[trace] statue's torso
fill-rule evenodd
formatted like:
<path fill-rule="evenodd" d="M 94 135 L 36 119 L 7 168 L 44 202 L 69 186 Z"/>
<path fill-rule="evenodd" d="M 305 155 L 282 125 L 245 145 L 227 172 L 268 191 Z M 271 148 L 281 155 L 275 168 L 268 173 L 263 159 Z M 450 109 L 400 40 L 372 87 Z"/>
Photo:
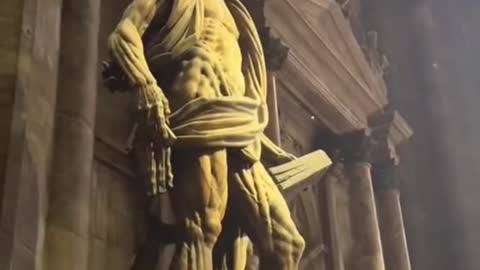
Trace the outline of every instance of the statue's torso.
<path fill-rule="evenodd" d="M 226 5 L 224 1 L 216 0 L 204 0 L 204 21 L 203 30 L 198 39 L 177 59 L 173 59 L 172 68 L 170 73 L 161 71 L 155 74 L 159 82 L 163 82 L 162 88 L 169 99 L 173 110 L 181 106 L 192 99 L 200 96 L 207 97 L 219 96 L 220 88 L 229 88 L 231 94 L 238 95 L 243 95 L 245 86 L 242 71 L 241 72 L 242 59 L 240 47 L 238 41 L 238 32 L 235 21 Z M 204 73 L 205 65 L 210 65 L 214 73 L 209 75 Z M 223 76 L 223 83 L 221 78 Z"/>

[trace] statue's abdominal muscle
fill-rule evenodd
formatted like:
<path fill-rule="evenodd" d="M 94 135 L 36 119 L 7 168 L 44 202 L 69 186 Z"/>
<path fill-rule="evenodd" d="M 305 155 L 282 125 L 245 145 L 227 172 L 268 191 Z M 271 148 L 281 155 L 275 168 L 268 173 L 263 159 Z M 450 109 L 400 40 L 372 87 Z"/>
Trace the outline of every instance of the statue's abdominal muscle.
<path fill-rule="evenodd" d="M 203 30 L 200 34 L 198 40 L 193 44 L 192 48 L 188 49 L 180 56 L 181 60 L 180 69 L 173 81 L 171 87 L 167 87 L 166 92 L 170 99 L 170 104 L 174 110 L 191 100 L 200 97 L 208 98 L 222 96 L 243 96 L 245 91 L 244 79 L 241 68 L 242 62 L 241 51 L 238 42 L 238 35 L 235 28 L 233 28 L 217 18 L 205 17 Z"/>

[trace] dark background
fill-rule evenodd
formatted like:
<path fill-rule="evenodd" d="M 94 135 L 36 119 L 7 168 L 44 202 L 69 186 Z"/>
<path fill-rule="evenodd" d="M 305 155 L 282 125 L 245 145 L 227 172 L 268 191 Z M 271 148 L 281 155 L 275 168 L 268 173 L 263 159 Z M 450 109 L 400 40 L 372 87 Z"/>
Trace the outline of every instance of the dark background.
<path fill-rule="evenodd" d="M 402 166 L 406 171 L 402 178 L 402 201 L 413 270 L 480 270 L 480 143 L 480 105 L 480 0 L 361 0 L 361 27 L 365 30 L 376 30 L 379 34 L 380 45 L 389 59 L 390 65 L 387 76 L 390 99 L 395 107 L 404 115 L 416 133 L 410 145 L 401 148 Z"/>

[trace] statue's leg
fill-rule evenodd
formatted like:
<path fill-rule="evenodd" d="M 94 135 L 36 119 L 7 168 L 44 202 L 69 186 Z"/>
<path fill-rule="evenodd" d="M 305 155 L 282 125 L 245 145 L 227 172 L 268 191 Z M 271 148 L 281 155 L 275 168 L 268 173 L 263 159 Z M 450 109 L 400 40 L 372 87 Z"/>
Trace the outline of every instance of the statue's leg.
<path fill-rule="evenodd" d="M 270 176 L 261 163 L 257 162 L 252 167 L 248 168 L 237 166 L 230 166 L 230 193 L 232 206 L 236 208 L 239 213 L 239 217 L 238 222 L 240 222 L 253 242 L 258 251 L 260 258 L 260 269 L 294 270 L 298 268 L 299 262 L 305 246 L 304 240 L 298 231 L 291 217 L 289 209 L 283 197 Z"/>
<path fill-rule="evenodd" d="M 213 270 L 213 249 L 221 230 L 227 204 L 228 169 L 226 149 L 204 149 L 186 149 L 181 152 L 174 148 L 173 156 L 174 183 L 173 194 L 173 207 L 179 224 L 183 226 L 186 238 L 179 244 L 173 260 L 172 268 L 180 270 Z M 198 50 L 193 50 L 186 54 L 180 64 L 180 70 L 175 78 L 169 91 L 169 101 L 173 112 L 187 103 L 198 98 L 213 98 L 221 95 L 221 82 L 210 59 L 201 55 L 197 55 Z"/>
<path fill-rule="evenodd" d="M 213 248 L 221 231 L 221 223 L 226 211 L 227 197 L 227 154 L 225 149 L 209 150 L 205 149 L 179 152 L 174 153 L 173 161 L 175 178 L 172 192 L 173 208 L 176 214 L 178 223 L 183 229 L 183 238 L 178 245 L 172 264 L 172 269 L 185 270 L 212 270 L 212 254 Z"/>

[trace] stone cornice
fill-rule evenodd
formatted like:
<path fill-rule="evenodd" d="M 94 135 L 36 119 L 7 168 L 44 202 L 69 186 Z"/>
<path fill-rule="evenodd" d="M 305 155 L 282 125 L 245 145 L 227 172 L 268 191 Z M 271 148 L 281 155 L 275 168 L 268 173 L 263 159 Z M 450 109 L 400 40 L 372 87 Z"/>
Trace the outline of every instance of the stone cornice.
<path fill-rule="evenodd" d="M 347 133 L 367 126 L 367 122 L 365 118 L 354 113 L 348 105 L 344 102 L 327 87 L 322 80 L 297 57 L 295 53 L 291 52 L 288 56 L 286 61 L 282 68 L 278 73 L 277 79 L 281 81 L 282 84 L 286 86 L 286 90 L 290 92 L 302 105 L 318 119 L 322 121 L 332 131 L 337 134 Z"/>
<path fill-rule="evenodd" d="M 321 88 L 302 89 L 302 92 L 317 91 L 325 92 L 319 96 L 329 97 L 334 96 L 339 102 L 328 102 L 334 106 L 330 110 L 347 109 L 350 113 L 339 112 L 339 116 L 354 115 L 364 120 L 371 114 L 381 109 L 386 103 L 386 88 L 370 69 L 362 50 L 356 41 L 348 22 L 344 17 L 338 5 L 333 1 L 312 1 L 278 0 L 267 2 L 266 9 L 267 19 L 273 30 L 291 49 L 292 58 L 287 58 L 287 62 L 293 58 L 316 76 L 316 80 L 320 81 L 325 86 Z M 360 128 L 358 123 L 351 123 L 350 127 L 330 125 L 329 127 L 335 132 L 343 133 L 364 127 L 365 121 L 361 121 Z M 341 123 L 340 118 L 333 121 Z M 338 106 L 338 103 L 343 103 L 343 106 Z M 287 21 L 283 18 L 292 18 Z M 329 110 L 325 108 L 321 110 Z"/>
<path fill-rule="evenodd" d="M 278 78 L 287 88 L 313 115 L 319 119 L 335 134 L 345 134 L 369 127 L 368 119 L 387 105 L 387 92 L 382 73 L 374 71 L 369 60 L 353 35 L 349 22 L 343 15 L 340 6 L 333 0 L 312 0 L 308 1 L 292 0 L 266 1 L 265 10 L 266 18 L 275 35 L 280 37 L 290 48 L 289 54 L 283 66 L 278 73 Z M 390 139 L 394 145 L 403 143 L 414 133 L 399 113 L 395 112 L 390 133 Z"/>

